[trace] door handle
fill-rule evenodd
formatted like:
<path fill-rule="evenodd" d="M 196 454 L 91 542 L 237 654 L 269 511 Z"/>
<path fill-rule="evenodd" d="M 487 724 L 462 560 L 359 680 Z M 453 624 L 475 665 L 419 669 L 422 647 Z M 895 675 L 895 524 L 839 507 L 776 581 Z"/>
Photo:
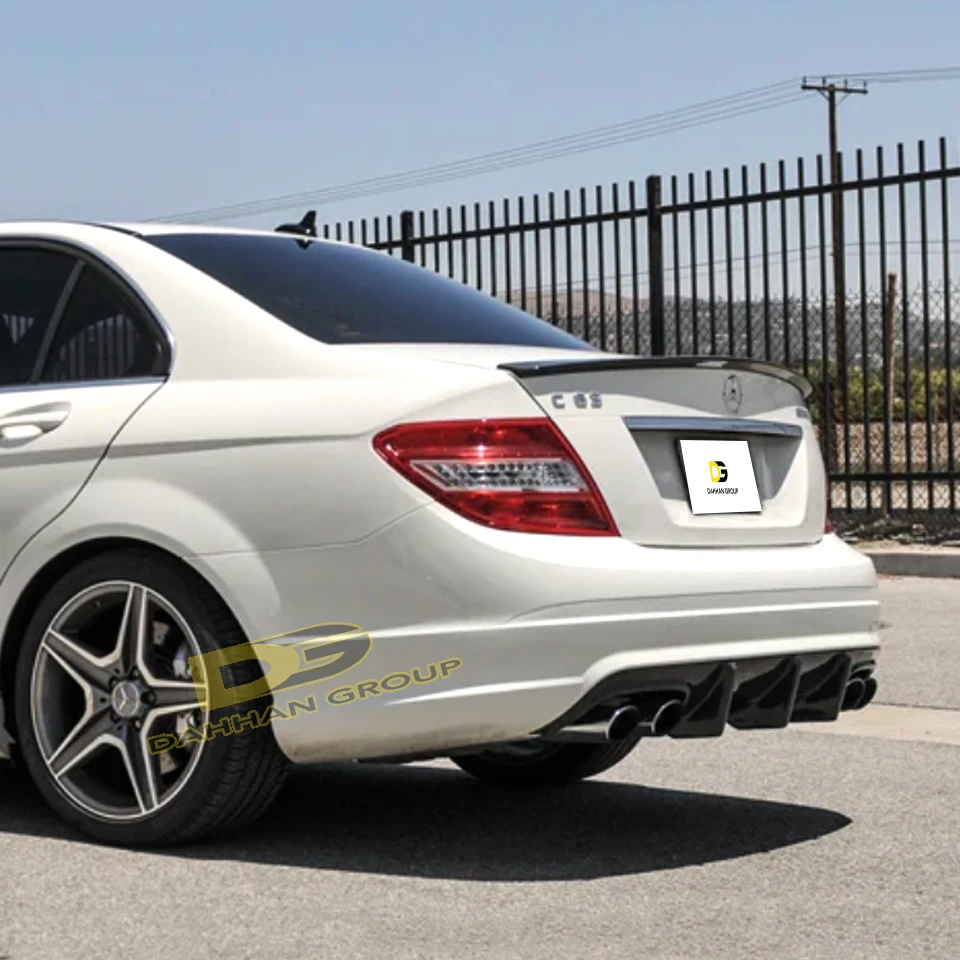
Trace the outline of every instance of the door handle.
<path fill-rule="evenodd" d="M 22 410 L 4 417 L 0 417 L 0 438 L 9 441 L 22 441 L 34 439 L 52 431 L 61 425 L 66 419 L 69 413 L 69 406 L 57 406 L 28 410 Z"/>
<path fill-rule="evenodd" d="M 7 441 L 25 441 L 34 439 L 43 435 L 43 429 L 38 424 L 32 423 L 25 423 L 23 424 L 12 424 L 0 425 L 0 439 Z"/>

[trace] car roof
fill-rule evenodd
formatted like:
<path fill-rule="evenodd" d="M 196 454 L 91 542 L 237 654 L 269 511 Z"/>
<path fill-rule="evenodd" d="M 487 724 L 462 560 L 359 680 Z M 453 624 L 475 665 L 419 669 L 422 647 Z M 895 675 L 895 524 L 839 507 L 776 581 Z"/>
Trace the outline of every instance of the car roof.
<path fill-rule="evenodd" d="M 40 227 L 50 230 L 60 226 L 67 228 L 85 227 L 109 230 L 139 237 L 149 237 L 169 235 L 196 234 L 244 235 L 283 238 L 290 239 L 291 233 L 279 233 L 273 230 L 193 224 L 184 224 L 160 222 L 101 222 L 73 220 L 37 219 L 28 221 L 0 221 L 0 235 L 7 233 L 15 233 L 19 230 L 31 230 Z"/>
<path fill-rule="evenodd" d="M 215 225 L 144 222 L 145 223 L 105 223 L 97 225 L 110 229 L 114 229 L 141 236 L 159 236 L 177 234 L 232 234 L 285 237 L 289 240 L 290 234 L 277 233 L 272 230 L 213 226 Z"/>

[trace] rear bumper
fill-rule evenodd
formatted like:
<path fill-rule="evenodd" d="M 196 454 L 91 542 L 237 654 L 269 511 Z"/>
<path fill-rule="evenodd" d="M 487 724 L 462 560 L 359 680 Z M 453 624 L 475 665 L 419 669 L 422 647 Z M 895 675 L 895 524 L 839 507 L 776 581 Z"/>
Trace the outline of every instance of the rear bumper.
<path fill-rule="evenodd" d="M 427 507 L 362 543 L 336 548 L 194 558 L 194 564 L 224 593 L 253 639 L 323 622 L 357 623 L 374 641 L 364 662 L 347 673 L 296 694 L 314 694 L 318 709 L 272 725 L 282 750 L 295 761 L 434 753 L 536 735 L 624 678 L 677 682 L 687 691 L 690 708 L 678 736 L 711 735 L 725 724 L 767 726 L 807 718 L 801 709 L 815 670 L 839 653 L 848 656 L 850 671 L 873 662 L 877 646 L 878 608 L 875 574 L 871 562 L 832 536 L 810 546 L 730 549 L 650 549 L 614 538 L 549 537 L 489 531 L 439 508 Z M 393 681 L 400 689 L 377 691 L 335 706 L 326 699 L 334 690 L 418 669 L 422 679 L 442 660 L 460 661 L 448 675 L 429 683 Z M 763 722 L 737 706 L 754 688 L 746 685 L 774 669 L 790 674 L 776 689 L 778 715 Z M 693 710 L 720 674 L 717 710 Z M 836 716 L 829 702 L 814 720 Z"/>
<path fill-rule="evenodd" d="M 583 723 L 604 712 L 623 706 L 636 706 L 643 711 L 645 704 L 665 702 L 670 697 L 684 703 L 678 724 L 667 732 L 673 738 L 697 738 L 721 736 L 727 724 L 741 730 L 782 728 L 797 722 L 827 722 L 836 720 L 842 710 L 858 709 L 872 699 L 876 691 L 874 651 L 857 650 L 837 653 L 809 654 L 629 670 L 609 675 L 592 687 L 578 702 L 536 734 L 548 739 L 558 739 L 565 727 Z"/>

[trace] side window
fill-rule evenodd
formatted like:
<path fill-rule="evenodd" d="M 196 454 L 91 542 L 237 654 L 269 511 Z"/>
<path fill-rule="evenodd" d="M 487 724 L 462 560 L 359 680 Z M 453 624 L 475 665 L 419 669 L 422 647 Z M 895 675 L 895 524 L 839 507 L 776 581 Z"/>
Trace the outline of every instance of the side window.
<path fill-rule="evenodd" d="M 65 254 L 40 250 L 0 248 L 0 387 L 29 383 L 43 341 L 68 278 L 76 262 L 73 258 Z"/>
<path fill-rule="evenodd" d="M 122 291 L 98 270 L 89 266 L 84 269 L 70 298 L 47 357 L 41 381 L 51 383 L 97 381 L 150 376 L 160 372 L 162 349 L 151 326 L 144 321 L 139 312 Z"/>

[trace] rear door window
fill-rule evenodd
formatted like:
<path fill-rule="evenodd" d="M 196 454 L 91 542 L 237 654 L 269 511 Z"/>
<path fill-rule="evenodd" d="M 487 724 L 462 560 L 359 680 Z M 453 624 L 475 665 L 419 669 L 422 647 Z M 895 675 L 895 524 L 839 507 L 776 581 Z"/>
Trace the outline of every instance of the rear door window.
<path fill-rule="evenodd" d="M 48 332 L 68 279 L 77 262 L 69 255 L 47 250 L 8 248 L 0 247 L 0 387 L 23 385 L 30 382 L 45 336 Z"/>
<path fill-rule="evenodd" d="M 148 377 L 163 372 L 163 348 L 152 325 L 144 319 L 137 305 L 100 271 L 86 265 L 71 295 L 45 362 L 42 378 L 44 383 L 72 383 Z"/>

